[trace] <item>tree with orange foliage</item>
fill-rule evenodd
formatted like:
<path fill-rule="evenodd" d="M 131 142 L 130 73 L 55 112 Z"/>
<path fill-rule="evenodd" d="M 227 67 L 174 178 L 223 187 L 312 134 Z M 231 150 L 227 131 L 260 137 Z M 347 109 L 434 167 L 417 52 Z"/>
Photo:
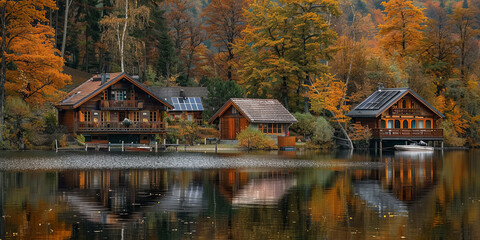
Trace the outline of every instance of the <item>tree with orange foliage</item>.
<path fill-rule="evenodd" d="M 51 0 L 38 0 L 34 1 L 28 0 L 0 0 L 0 7 L 1 50 L 0 92 L 0 141 L 3 141 L 3 134 L 5 99 L 5 84 L 7 81 L 7 65 L 14 64 L 13 59 L 8 57 L 15 55 L 15 51 L 11 50 L 15 47 L 15 43 L 22 42 L 21 38 L 26 38 L 32 36 L 31 33 L 35 33 L 38 26 L 43 25 L 40 23 L 45 23 L 49 20 L 45 16 L 47 8 L 56 9 L 55 1 Z"/>
<path fill-rule="evenodd" d="M 385 8 L 386 17 L 385 18 L 385 23 L 379 25 L 380 29 L 379 33 L 380 37 L 380 43 L 385 50 L 390 55 L 397 53 L 402 57 L 410 55 L 417 51 L 418 46 L 422 38 L 423 23 L 426 19 L 421 9 L 418 8 L 413 5 L 412 1 L 396 0 L 391 0 L 387 2 L 382 2 L 382 4 Z"/>
<path fill-rule="evenodd" d="M 60 89 L 70 82 L 70 76 L 62 73 L 64 62 L 58 51 L 53 44 L 54 30 L 46 25 L 37 25 L 27 34 L 25 34 L 18 38 L 12 40 L 10 50 L 15 54 L 7 54 L 8 61 L 14 63 L 16 67 L 7 71 L 7 80 L 5 87 L 7 95 L 12 96 L 17 95 L 32 106 L 38 106 L 47 101 L 54 102 L 58 100 L 62 92 Z"/>
<path fill-rule="evenodd" d="M 207 31 L 209 38 L 213 41 L 213 45 L 218 48 L 218 52 L 215 57 L 215 62 L 220 71 L 220 76 L 225 76 L 227 80 L 233 80 L 235 77 L 235 71 L 233 62 L 236 57 L 233 51 L 233 45 L 236 39 L 241 37 L 241 32 L 245 27 L 245 19 L 243 15 L 243 9 L 246 8 L 247 0 L 212 0 L 208 6 L 204 11 L 204 15 L 207 19 L 205 29 Z"/>

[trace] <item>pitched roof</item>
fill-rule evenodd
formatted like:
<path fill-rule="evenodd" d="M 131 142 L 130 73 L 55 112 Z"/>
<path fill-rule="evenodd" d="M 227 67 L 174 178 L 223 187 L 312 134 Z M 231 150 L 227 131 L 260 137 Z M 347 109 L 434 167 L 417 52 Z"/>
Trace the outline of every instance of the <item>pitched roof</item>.
<path fill-rule="evenodd" d="M 187 97 L 207 97 L 208 95 L 208 91 L 206 87 L 166 87 L 150 86 L 149 89 L 155 94 L 159 97 L 165 98 L 178 97 L 184 97 L 180 94 L 183 89 L 186 98 Z"/>
<path fill-rule="evenodd" d="M 385 111 L 391 106 L 405 96 L 405 95 L 410 94 L 415 98 L 421 102 L 428 108 L 442 118 L 445 116 L 437 110 L 420 96 L 409 88 L 380 88 L 352 110 L 346 115 L 350 117 L 377 117 Z"/>
<path fill-rule="evenodd" d="M 79 106 L 90 99 L 120 80 L 125 79 L 129 81 L 168 107 L 173 109 L 172 105 L 163 99 L 158 97 L 154 94 L 142 84 L 135 80 L 127 74 L 122 72 L 123 73 L 111 73 L 107 74 L 107 79 L 102 85 L 101 75 L 95 75 L 91 78 L 85 82 L 68 93 L 65 98 L 55 105 L 61 107 L 63 106 L 68 107 L 75 108 Z"/>
<path fill-rule="evenodd" d="M 259 99 L 237 98 L 232 98 L 225 103 L 212 117 L 209 121 L 210 124 L 217 118 L 223 114 L 230 106 L 234 106 L 243 116 L 253 123 L 293 123 L 298 121 L 295 118 L 278 100 L 274 99 Z"/>

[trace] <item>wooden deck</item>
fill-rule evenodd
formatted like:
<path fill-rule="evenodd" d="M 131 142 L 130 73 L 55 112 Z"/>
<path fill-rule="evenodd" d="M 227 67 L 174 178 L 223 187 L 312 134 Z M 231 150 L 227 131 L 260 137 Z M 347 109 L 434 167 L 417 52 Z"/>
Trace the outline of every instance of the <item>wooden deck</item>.
<path fill-rule="evenodd" d="M 132 121 L 130 125 L 124 125 L 120 122 L 77 122 L 75 130 L 79 132 L 99 132 L 120 133 L 151 133 L 164 132 L 166 127 L 164 122 L 140 122 L 142 121 L 134 122 Z"/>
<path fill-rule="evenodd" d="M 372 129 L 372 137 L 379 139 L 395 139 L 400 140 L 409 139 L 413 139 L 436 140 L 443 140 L 443 129 Z"/>

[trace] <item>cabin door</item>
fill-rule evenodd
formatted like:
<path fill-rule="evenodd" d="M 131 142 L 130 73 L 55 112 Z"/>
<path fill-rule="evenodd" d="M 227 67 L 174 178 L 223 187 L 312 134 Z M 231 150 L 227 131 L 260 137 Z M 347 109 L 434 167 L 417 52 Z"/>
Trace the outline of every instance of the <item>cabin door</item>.
<path fill-rule="evenodd" d="M 235 119 L 233 118 L 221 118 L 221 139 L 230 140 L 236 139 L 235 138 Z"/>

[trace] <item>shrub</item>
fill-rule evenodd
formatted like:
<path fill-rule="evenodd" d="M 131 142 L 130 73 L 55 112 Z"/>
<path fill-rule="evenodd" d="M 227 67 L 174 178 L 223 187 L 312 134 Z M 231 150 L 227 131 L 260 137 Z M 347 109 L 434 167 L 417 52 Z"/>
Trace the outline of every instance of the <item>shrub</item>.
<path fill-rule="evenodd" d="M 312 143 L 314 144 L 323 146 L 327 148 L 331 146 L 332 145 L 332 141 L 334 134 L 334 129 L 326 119 L 320 116 L 317 119 L 314 134 L 313 132 Z"/>
<path fill-rule="evenodd" d="M 369 126 L 363 126 L 360 124 L 356 124 L 356 123 L 351 125 L 351 128 L 349 128 L 349 134 L 350 138 L 357 148 L 367 148 L 369 147 L 369 143 L 372 135 L 371 130 L 367 127 Z"/>
<path fill-rule="evenodd" d="M 299 121 L 291 125 L 289 129 L 295 132 L 300 135 L 302 135 L 304 139 L 311 138 L 315 130 L 316 120 L 315 116 L 314 116 L 309 113 L 293 113 L 294 117 Z"/>
<path fill-rule="evenodd" d="M 237 138 L 239 142 L 239 146 L 246 147 L 249 149 L 267 150 L 272 149 L 276 149 L 276 147 L 275 143 L 271 138 L 260 131 L 256 129 L 249 127 L 246 128 L 237 135 Z"/>

